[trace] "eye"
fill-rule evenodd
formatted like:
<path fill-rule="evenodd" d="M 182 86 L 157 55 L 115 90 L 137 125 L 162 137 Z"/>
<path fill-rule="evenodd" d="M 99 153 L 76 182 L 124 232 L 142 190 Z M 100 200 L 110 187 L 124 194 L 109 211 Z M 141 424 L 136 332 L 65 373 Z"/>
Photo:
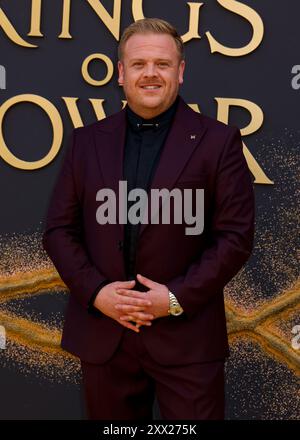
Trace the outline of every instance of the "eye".
<path fill-rule="evenodd" d="M 168 67 L 168 63 L 166 62 L 160 62 L 158 63 L 159 67 Z"/>

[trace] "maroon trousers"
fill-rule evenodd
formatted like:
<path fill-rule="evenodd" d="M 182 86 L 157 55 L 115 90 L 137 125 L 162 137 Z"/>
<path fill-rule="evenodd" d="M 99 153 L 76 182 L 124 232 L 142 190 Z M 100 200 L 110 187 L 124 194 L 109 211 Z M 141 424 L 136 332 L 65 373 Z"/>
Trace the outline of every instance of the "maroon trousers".
<path fill-rule="evenodd" d="M 162 419 L 171 420 L 181 420 L 190 419 L 197 420 L 224 419 L 224 360 L 202 363 L 185 364 L 173 366 L 161 365 L 154 361 L 146 350 L 140 333 L 136 333 L 129 329 L 125 329 L 120 345 L 110 360 L 103 364 L 90 364 L 82 361 L 81 363 L 88 418 L 92 420 L 153 420 L 152 413 L 152 407 L 156 395 Z"/>

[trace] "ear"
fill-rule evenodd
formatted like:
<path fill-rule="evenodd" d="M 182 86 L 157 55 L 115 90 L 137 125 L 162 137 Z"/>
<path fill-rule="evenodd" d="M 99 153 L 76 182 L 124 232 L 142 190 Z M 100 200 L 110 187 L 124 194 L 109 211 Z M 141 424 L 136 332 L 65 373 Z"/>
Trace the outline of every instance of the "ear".
<path fill-rule="evenodd" d="M 119 75 L 118 80 L 119 85 L 123 85 L 124 81 L 124 66 L 122 62 L 120 61 L 118 61 L 118 71 Z"/>
<path fill-rule="evenodd" d="M 185 61 L 183 60 L 181 60 L 179 67 L 179 84 L 182 84 L 183 82 L 183 77 L 185 66 Z"/>

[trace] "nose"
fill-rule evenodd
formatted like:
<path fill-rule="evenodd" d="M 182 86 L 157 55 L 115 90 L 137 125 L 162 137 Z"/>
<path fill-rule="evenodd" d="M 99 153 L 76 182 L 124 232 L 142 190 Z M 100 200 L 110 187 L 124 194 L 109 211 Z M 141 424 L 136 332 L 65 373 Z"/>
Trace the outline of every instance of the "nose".
<path fill-rule="evenodd" d="M 145 77 L 151 77 L 156 76 L 156 68 L 154 63 L 147 63 L 145 66 L 144 71 L 143 73 Z"/>

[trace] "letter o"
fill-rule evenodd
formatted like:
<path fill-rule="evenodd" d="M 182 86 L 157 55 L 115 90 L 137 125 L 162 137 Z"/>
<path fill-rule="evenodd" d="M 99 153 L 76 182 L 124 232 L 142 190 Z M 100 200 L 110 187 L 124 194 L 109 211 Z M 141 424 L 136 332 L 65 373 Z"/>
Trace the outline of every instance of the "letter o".
<path fill-rule="evenodd" d="M 63 124 L 59 113 L 55 106 L 49 101 L 41 96 L 30 94 L 21 94 L 13 97 L 9 99 L 0 106 L 0 156 L 10 165 L 16 168 L 27 170 L 32 170 L 44 167 L 52 161 L 58 153 L 61 146 L 63 135 Z M 15 105 L 24 102 L 29 102 L 37 105 L 43 109 L 48 115 L 52 125 L 53 133 L 53 141 L 49 152 L 40 160 L 30 162 L 22 160 L 13 155 L 5 143 L 2 128 L 3 124 L 3 120 L 7 111 Z"/>
<path fill-rule="evenodd" d="M 81 72 L 82 70 L 82 75 L 86 82 L 91 85 L 96 86 L 101 86 L 107 84 L 111 79 L 113 75 L 113 64 L 109 57 L 103 54 L 99 54 L 95 53 L 88 56 L 83 62 Z M 95 59 L 98 60 L 104 61 L 106 65 L 107 69 L 107 73 L 104 79 L 100 80 L 96 80 L 91 77 L 88 71 L 88 67 L 90 62 Z"/>

